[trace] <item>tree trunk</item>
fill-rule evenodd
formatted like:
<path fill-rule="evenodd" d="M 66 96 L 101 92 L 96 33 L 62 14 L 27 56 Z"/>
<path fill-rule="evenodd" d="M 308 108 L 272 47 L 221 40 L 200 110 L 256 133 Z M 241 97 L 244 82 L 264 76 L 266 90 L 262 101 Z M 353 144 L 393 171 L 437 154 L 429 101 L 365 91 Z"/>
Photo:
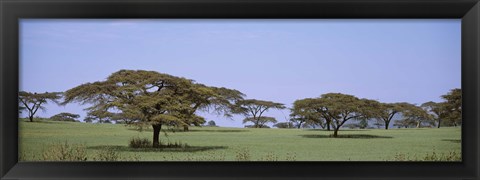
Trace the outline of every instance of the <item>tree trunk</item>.
<path fill-rule="evenodd" d="M 438 123 L 437 128 L 440 128 L 440 125 L 441 121 L 442 120 L 438 119 Z"/>
<path fill-rule="evenodd" d="M 154 124 L 153 126 L 152 124 L 153 130 L 153 147 L 159 147 L 160 145 L 159 137 L 161 128 L 161 124 Z"/>
<path fill-rule="evenodd" d="M 418 121 L 416 127 L 417 128 L 421 127 L 420 126 L 420 121 Z"/>
<path fill-rule="evenodd" d="M 33 115 L 29 116 L 30 123 L 31 122 L 33 122 Z"/>
<path fill-rule="evenodd" d="M 184 125 L 183 128 L 184 131 L 189 131 L 189 126 L 188 125 Z"/>
<path fill-rule="evenodd" d="M 390 121 L 385 121 L 385 129 L 388 130 Z"/>
<path fill-rule="evenodd" d="M 330 131 L 331 130 L 330 126 L 330 122 L 327 121 L 326 128 L 327 126 L 327 131 Z"/>
<path fill-rule="evenodd" d="M 334 131 L 333 137 L 336 137 L 334 138 L 338 137 L 338 132 L 339 128 L 335 128 Z"/>

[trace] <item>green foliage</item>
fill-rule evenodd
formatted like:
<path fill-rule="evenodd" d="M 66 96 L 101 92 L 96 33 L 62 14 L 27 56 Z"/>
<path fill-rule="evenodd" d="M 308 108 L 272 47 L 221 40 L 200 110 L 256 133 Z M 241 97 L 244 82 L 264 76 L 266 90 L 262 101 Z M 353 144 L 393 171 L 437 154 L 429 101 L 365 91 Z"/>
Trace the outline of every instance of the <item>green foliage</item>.
<path fill-rule="evenodd" d="M 79 120 L 75 120 L 81 116 L 77 114 L 75 114 L 64 112 L 62 113 L 60 113 L 55 115 L 49 118 L 54 121 L 65 121 L 76 122 Z"/>
<path fill-rule="evenodd" d="M 458 89 L 453 89 L 445 95 L 441 96 L 445 101 L 444 106 L 446 113 L 442 114 L 440 118 L 444 119 L 447 124 L 455 126 L 460 125 L 462 122 L 462 93 L 461 89 L 456 88 Z"/>

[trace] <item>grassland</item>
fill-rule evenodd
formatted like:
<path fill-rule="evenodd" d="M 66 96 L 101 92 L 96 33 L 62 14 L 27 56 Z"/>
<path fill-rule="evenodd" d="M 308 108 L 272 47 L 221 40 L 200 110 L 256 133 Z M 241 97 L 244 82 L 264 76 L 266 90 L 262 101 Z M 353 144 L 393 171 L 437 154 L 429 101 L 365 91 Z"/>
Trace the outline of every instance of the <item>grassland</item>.
<path fill-rule="evenodd" d="M 282 161 L 286 160 L 305 161 L 392 161 L 396 155 L 401 154 L 411 156 L 422 156 L 433 152 L 438 153 L 461 152 L 461 128 L 444 128 L 392 129 L 342 130 L 338 132 L 343 138 L 332 138 L 328 136 L 334 132 L 322 130 L 304 129 L 257 129 L 210 127 L 192 127 L 189 132 L 170 132 L 162 133 L 161 140 L 165 142 L 179 142 L 188 144 L 188 147 L 181 149 L 135 149 L 127 147 L 130 139 L 137 137 L 151 139 L 152 133 L 150 129 L 139 131 L 134 128 L 118 124 L 90 124 L 84 123 L 47 121 L 37 122 L 28 122 L 20 121 L 19 126 L 19 150 L 24 161 L 32 161 L 41 160 L 41 154 L 48 149 L 49 144 L 63 142 L 84 144 L 88 155 L 92 156 L 106 148 L 113 149 L 123 156 L 137 156 L 142 161 L 183 161 L 187 160 L 200 161 L 205 160 L 212 161 L 234 161 L 239 159 L 250 160 L 275 160 Z"/>

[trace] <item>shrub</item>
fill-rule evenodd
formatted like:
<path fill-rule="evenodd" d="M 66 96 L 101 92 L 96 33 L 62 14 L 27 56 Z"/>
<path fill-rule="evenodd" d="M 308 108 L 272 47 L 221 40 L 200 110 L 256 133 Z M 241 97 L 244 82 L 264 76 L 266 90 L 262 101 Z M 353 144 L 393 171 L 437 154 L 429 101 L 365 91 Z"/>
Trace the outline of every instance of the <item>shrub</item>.
<path fill-rule="evenodd" d="M 238 161 L 250 161 L 251 159 L 251 157 L 250 152 L 248 148 L 242 148 L 238 150 L 237 150 L 235 159 Z"/>
<path fill-rule="evenodd" d="M 412 155 L 414 156 L 408 154 L 398 153 L 394 156 L 393 160 L 396 161 L 460 161 L 462 160 L 461 153 L 455 152 L 457 151 L 452 151 L 445 153 L 436 153 L 434 149 L 432 152 L 433 153 L 426 153 L 424 156 L 420 157 L 415 156 L 417 155 Z"/>
<path fill-rule="evenodd" d="M 66 141 L 63 143 L 54 143 L 50 145 L 45 149 L 44 150 L 43 155 L 42 153 L 43 160 L 48 161 L 85 161 L 87 160 L 87 156 L 86 149 L 85 145 L 79 144 L 70 144 Z"/>
<path fill-rule="evenodd" d="M 117 152 L 112 148 L 104 148 L 97 152 L 95 158 L 94 156 L 93 160 L 98 161 L 118 161 L 120 157 L 118 152 Z"/>
<path fill-rule="evenodd" d="M 145 148 L 152 147 L 152 143 L 149 139 L 145 138 L 135 137 L 131 139 L 129 143 L 129 147 L 134 148 Z"/>

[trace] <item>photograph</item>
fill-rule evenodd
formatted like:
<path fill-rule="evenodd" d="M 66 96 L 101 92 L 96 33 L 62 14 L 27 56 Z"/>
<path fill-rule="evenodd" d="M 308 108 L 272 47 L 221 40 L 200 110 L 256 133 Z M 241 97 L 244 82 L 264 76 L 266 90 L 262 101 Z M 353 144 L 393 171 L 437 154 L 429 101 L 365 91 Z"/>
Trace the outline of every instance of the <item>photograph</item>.
<path fill-rule="evenodd" d="M 182 162 L 243 162 L 247 161 L 276 162 L 359 162 L 462 162 L 462 19 L 120 19 L 23 18 L 18 20 L 18 68 L 18 162 L 77 162 L 81 161 Z"/>

